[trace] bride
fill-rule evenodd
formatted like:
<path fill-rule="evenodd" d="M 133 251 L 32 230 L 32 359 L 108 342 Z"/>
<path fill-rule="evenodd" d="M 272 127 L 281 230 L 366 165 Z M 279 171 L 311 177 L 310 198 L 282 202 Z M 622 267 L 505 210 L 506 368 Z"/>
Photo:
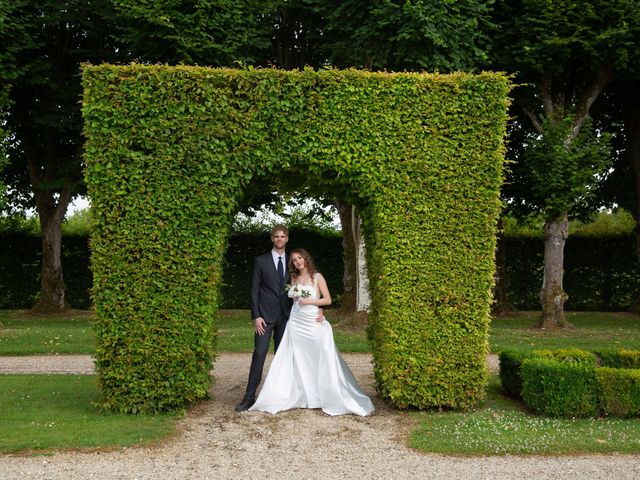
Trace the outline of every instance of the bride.
<path fill-rule="evenodd" d="M 371 400 L 360 389 L 352 373 L 340 355 L 335 345 L 331 326 L 323 317 L 318 319 L 318 307 L 331 304 L 331 298 L 324 277 L 316 271 L 310 255 L 303 249 L 296 249 L 291 254 L 289 264 L 292 285 L 287 294 L 295 300 L 281 343 L 274 357 L 263 386 L 256 402 L 249 410 L 274 413 L 295 408 L 320 408 L 329 415 L 351 414 L 366 416 L 374 410 Z"/>

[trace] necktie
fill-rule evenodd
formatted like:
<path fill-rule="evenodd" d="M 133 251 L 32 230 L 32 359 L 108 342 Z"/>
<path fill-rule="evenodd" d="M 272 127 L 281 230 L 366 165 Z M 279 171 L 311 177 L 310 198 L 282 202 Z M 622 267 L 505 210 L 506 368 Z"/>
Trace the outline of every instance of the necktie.
<path fill-rule="evenodd" d="M 278 263 L 277 268 L 278 276 L 280 283 L 280 285 L 283 285 L 284 281 L 284 268 L 282 258 L 280 255 L 278 258 Z"/>

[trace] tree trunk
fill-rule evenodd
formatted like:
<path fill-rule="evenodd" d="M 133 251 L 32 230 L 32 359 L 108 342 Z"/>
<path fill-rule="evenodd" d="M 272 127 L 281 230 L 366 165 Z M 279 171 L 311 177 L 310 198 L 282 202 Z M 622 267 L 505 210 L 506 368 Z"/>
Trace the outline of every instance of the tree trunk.
<path fill-rule="evenodd" d="M 507 256 L 505 239 L 502 230 L 502 220 L 500 218 L 498 228 L 499 232 L 497 238 L 497 243 L 495 265 L 496 269 L 495 274 L 494 299 L 492 307 L 492 315 L 499 317 L 504 317 L 515 311 L 515 309 L 508 299 L 508 288 L 510 284 L 510 279 L 507 270 Z"/>
<path fill-rule="evenodd" d="M 356 308 L 356 291 L 357 281 L 356 248 L 354 240 L 352 216 L 352 206 L 336 198 L 334 202 L 338 212 L 341 223 L 343 235 L 343 262 L 344 266 L 343 285 L 344 290 L 340 300 L 340 309 L 345 312 L 355 312 Z"/>
<path fill-rule="evenodd" d="M 563 288 L 563 277 L 564 249 L 568 233 L 568 218 L 566 213 L 553 220 L 546 222 L 544 226 L 544 272 L 542 289 L 540 295 L 542 307 L 542 314 L 538 326 L 543 329 L 549 329 L 564 328 L 570 326 L 564 315 L 564 303 L 568 297 Z"/>
<path fill-rule="evenodd" d="M 62 223 L 71 199 L 70 189 L 64 188 L 56 200 L 52 191 L 36 192 L 36 199 L 41 229 L 42 248 L 41 269 L 41 288 L 40 297 L 36 305 L 32 308 L 32 312 L 39 313 L 57 313 L 69 309 L 66 301 L 61 258 Z"/>
<path fill-rule="evenodd" d="M 366 263 L 366 251 L 364 237 L 362 227 L 362 219 L 356 216 L 352 210 L 352 221 L 354 232 L 354 241 L 356 248 L 356 312 L 368 312 L 370 308 L 371 302 L 369 287 L 368 273 Z"/>

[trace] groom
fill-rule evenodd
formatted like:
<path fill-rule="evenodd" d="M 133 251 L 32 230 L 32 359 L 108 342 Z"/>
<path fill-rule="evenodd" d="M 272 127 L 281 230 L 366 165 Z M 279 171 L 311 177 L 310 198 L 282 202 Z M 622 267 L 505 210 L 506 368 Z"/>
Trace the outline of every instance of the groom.
<path fill-rule="evenodd" d="M 255 402 L 256 391 L 261 381 L 264 364 L 270 344 L 272 333 L 274 338 L 274 350 L 277 350 L 285 330 L 286 324 L 290 314 L 292 303 L 285 290 L 285 285 L 289 280 L 285 247 L 288 241 L 288 229 L 281 225 L 276 225 L 271 232 L 272 250 L 255 258 L 253 268 L 251 286 L 251 313 L 255 325 L 254 348 L 247 387 L 243 400 L 235 407 L 236 412 L 247 411 Z"/>

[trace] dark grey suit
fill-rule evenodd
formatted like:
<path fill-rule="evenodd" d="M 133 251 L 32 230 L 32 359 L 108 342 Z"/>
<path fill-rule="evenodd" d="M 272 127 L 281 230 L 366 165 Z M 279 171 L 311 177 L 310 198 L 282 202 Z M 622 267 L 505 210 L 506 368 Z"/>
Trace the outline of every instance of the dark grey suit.
<path fill-rule="evenodd" d="M 265 331 L 263 335 L 254 334 L 254 349 L 247 387 L 244 398 L 253 401 L 262 377 L 264 363 L 268 352 L 272 334 L 274 338 L 274 351 L 277 350 L 285 330 L 286 324 L 290 314 L 292 303 L 278 277 L 271 251 L 255 258 L 253 267 L 251 285 L 251 311 L 253 320 L 261 316 L 266 322 Z M 285 271 L 285 284 L 289 282 L 289 274 L 287 266 L 287 255 L 283 259 Z"/>

